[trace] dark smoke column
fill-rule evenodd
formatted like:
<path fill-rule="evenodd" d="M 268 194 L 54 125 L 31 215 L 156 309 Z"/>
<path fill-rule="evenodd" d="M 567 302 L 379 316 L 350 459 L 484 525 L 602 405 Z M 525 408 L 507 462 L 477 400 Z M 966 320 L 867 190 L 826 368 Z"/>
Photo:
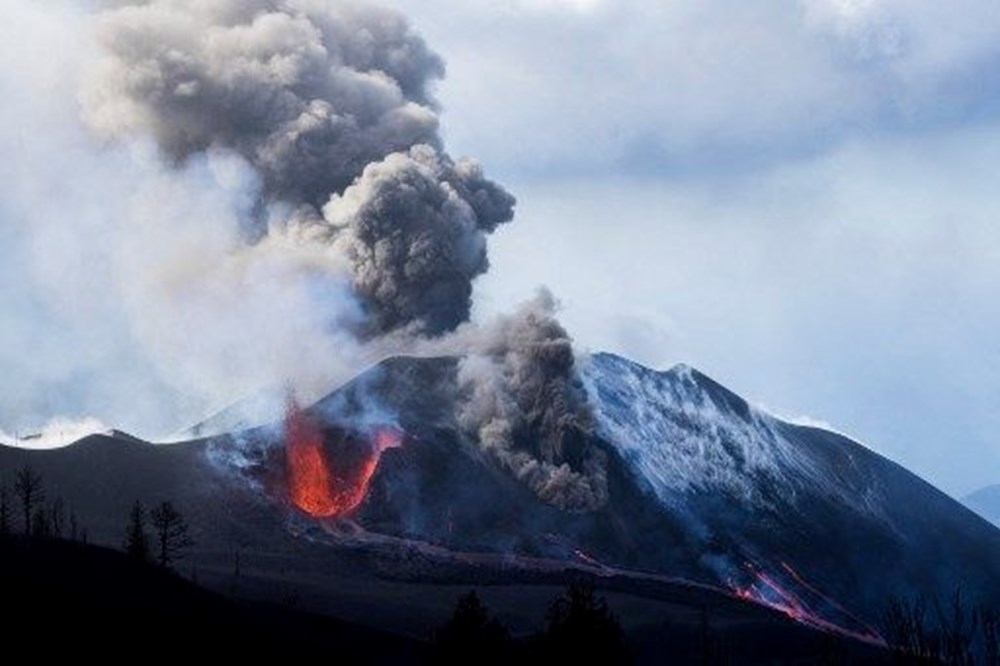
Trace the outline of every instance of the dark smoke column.
<path fill-rule="evenodd" d="M 353 0 L 104 0 L 110 8 L 99 15 L 97 37 L 104 50 L 83 91 L 85 119 L 96 132 L 112 141 L 152 140 L 170 167 L 183 171 L 194 158 L 217 152 L 237 157 L 255 173 L 260 188 L 245 224 L 244 255 L 261 248 L 292 253 L 304 248 L 331 261 L 303 261 L 302 272 L 325 271 L 340 284 L 346 283 L 365 311 L 362 324 L 338 324 L 363 341 L 384 337 L 399 345 L 452 332 L 470 318 L 473 279 L 488 271 L 487 236 L 513 217 L 515 198 L 485 176 L 475 160 L 453 160 L 444 150 L 438 130 L 438 108 L 427 88 L 443 75 L 444 66 L 399 13 Z M 553 316 L 554 300 L 545 296 L 485 329 L 466 326 L 457 337 L 468 342 L 460 376 L 458 420 L 464 432 L 497 462 L 551 504 L 571 511 L 600 507 L 608 498 L 603 456 L 589 445 L 589 407 L 577 386 L 571 340 Z"/>
<path fill-rule="evenodd" d="M 247 221 L 249 242 L 256 242 L 283 225 L 310 226 L 301 236 L 347 256 L 350 282 L 369 316 L 362 333 L 368 337 L 396 330 L 435 335 L 451 330 L 469 318 L 472 279 L 488 270 L 484 237 L 513 216 L 514 197 L 484 177 L 476 162 L 454 161 L 442 150 L 436 105 L 427 88 L 443 74 L 443 64 L 398 12 L 362 3 L 303 0 L 153 0 L 109 9 L 99 19 L 99 39 L 105 52 L 84 93 L 86 119 L 96 131 L 114 140 L 153 137 L 165 157 L 180 168 L 191 156 L 211 150 L 233 151 L 251 165 L 260 177 L 261 189 L 255 218 Z M 284 222 L 273 222 L 277 208 L 285 211 Z"/>

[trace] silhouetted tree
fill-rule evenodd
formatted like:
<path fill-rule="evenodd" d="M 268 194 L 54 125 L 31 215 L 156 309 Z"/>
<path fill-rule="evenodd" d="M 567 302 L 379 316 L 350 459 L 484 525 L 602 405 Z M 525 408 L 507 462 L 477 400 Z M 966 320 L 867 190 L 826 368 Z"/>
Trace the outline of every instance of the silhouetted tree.
<path fill-rule="evenodd" d="M 448 622 L 434 633 L 435 655 L 434 664 L 504 664 L 509 660 L 511 648 L 509 633 L 497 620 L 492 617 L 475 592 L 471 591 L 459 598 L 452 616 Z"/>
<path fill-rule="evenodd" d="M 621 626 L 603 598 L 596 595 L 592 586 L 572 583 L 563 595 L 554 600 L 549 609 L 547 627 L 540 641 L 541 656 L 546 661 L 574 662 L 602 664 L 629 664 L 633 660 L 625 642 Z"/>
<path fill-rule="evenodd" d="M 62 538 L 65 524 L 65 506 L 61 497 L 57 497 L 52 503 L 50 511 L 50 523 L 52 536 L 58 538 Z"/>
<path fill-rule="evenodd" d="M 182 515 L 169 501 L 165 501 L 152 509 L 150 513 L 151 522 L 153 527 L 156 546 L 156 555 L 158 563 L 165 567 L 182 558 L 184 549 L 193 544 L 188 535 L 188 526 Z"/>
<path fill-rule="evenodd" d="M 925 660 L 929 662 L 936 660 L 939 652 L 939 641 L 932 631 L 929 623 L 927 598 L 921 596 L 909 601 L 896 598 L 890 601 L 882 617 L 882 627 L 886 640 L 893 649 L 899 660 Z"/>
<path fill-rule="evenodd" d="M 47 512 L 43 506 L 35 511 L 32 519 L 31 534 L 38 537 L 47 537 L 51 536 L 51 523 Z"/>
<path fill-rule="evenodd" d="M 941 647 L 939 658 L 945 663 L 960 666 L 970 665 L 974 663 L 973 652 L 973 645 L 978 632 L 979 612 L 975 611 L 970 612 L 963 602 L 961 590 L 956 590 L 952 597 L 950 605 L 946 608 L 935 602 L 934 607 L 938 622 L 938 633 Z"/>
<path fill-rule="evenodd" d="M 70 538 L 73 542 L 77 541 L 79 537 L 79 528 L 77 518 L 75 512 L 71 511 L 69 519 Z"/>
<path fill-rule="evenodd" d="M 982 607 L 980 611 L 980 620 L 981 634 L 983 645 L 983 653 L 986 664 L 1000 664 L 1000 613 L 997 609 Z"/>
<path fill-rule="evenodd" d="M 23 513 L 23 524 L 25 534 L 31 534 L 32 520 L 36 507 L 44 502 L 45 494 L 41 475 L 34 470 L 31 466 L 26 464 L 16 474 L 14 486 L 14 492 L 20 502 Z"/>
<path fill-rule="evenodd" d="M 131 508 L 124 541 L 124 550 L 133 559 L 144 562 L 149 561 L 150 551 L 149 537 L 146 526 L 146 511 L 140 502 L 136 501 Z"/>
<path fill-rule="evenodd" d="M 929 600 L 925 595 L 912 600 L 892 599 L 882 617 L 883 634 L 900 664 L 945 664 L 957 666 L 972 666 L 979 657 L 984 664 L 997 664 L 1000 656 L 997 643 L 1000 626 L 996 612 L 985 606 L 971 607 L 965 604 L 960 590 L 953 593 L 950 604 L 942 605 L 937 599 Z"/>
<path fill-rule="evenodd" d="M 6 483 L 0 486 L 0 534 L 9 534 L 11 531 L 11 513 L 9 492 Z"/>

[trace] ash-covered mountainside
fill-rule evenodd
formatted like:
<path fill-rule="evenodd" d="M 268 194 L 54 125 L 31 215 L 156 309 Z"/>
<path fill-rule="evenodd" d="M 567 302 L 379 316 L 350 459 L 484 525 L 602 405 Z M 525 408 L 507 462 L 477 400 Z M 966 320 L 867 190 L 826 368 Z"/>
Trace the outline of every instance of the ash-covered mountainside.
<path fill-rule="evenodd" d="M 567 511 L 547 503 L 462 433 L 455 421 L 459 359 L 398 357 L 385 361 L 313 406 L 308 413 L 324 426 L 364 432 L 374 423 L 391 423 L 405 434 L 403 445 L 384 452 L 364 500 L 349 520 L 371 532 L 433 543 L 453 550 L 533 555 L 686 578 L 717 585 L 796 614 L 818 617 L 865 634 L 890 597 L 920 593 L 944 597 L 960 586 L 968 596 L 1000 604 L 1000 531 L 911 473 L 848 438 L 821 429 L 792 425 L 762 412 L 701 373 L 684 365 L 659 373 L 614 355 L 596 354 L 581 365 L 581 383 L 591 402 L 592 431 L 579 433 L 563 457 L 572 462 L 574 451 L 600 451 L 608 486 L 608 501 L 592 511 Z M 265 444 L 259 467 L 275 467 L 279 450 Z M 328 431 L 327 448 L 335 459 L 342 439 Z"/>
<path fill-rule="evenodd" d="M 812 602 L 826 607 L 843 605 L 870 618 L 890 596 L 945 595 L 959 586 L 969 595 L 1000 605 L 1000 531 L 907 470 L 845 437 L 825 430 L 790 424 L 751 407 L 746 401 L 692 368 L 680 365 L 666 372 L 656 372 L 611 354 L 597 354 L 584 369 L 585 379 L 596 411 L 599 436 L 615 450 L 639 486 L 704 545 L 701 561 L 710 566 L 713 561 L 723 579 L 729 567 L 756 572 L 755 594 L 778 602 L 781 595 L 766 579 L 806 595 L 810 586 L 823 594 Z"/>

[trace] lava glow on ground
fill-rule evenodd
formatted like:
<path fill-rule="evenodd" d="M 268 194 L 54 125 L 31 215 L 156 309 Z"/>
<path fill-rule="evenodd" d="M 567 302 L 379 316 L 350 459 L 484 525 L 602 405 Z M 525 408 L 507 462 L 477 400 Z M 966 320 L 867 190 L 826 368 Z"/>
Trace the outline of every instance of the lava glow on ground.
<path fill-rule="evenodd" d="M 285 420 L 285 443 L 288 497 L 291 503 L 305 513 L 316 518 L 333 518 L 346 516 L 358 507 L 364 499 L 383 452 L 402 445 L 403 435 L 398 429 L 388 426 L 374 428 L 368 440 L 368 449 L 354 465 L 334 465 L 328 459 L 322 430 L 294 401 L 290 399 Z"/>
<path fill-rule="evenodd" d="M 744 567 L 753 579 L 749 585 L 743 586 L 730 582 L 730 588 L 736 597 L 764 605 L 781 612 L 795 621 L 825 631 L 845 635 L 874 645 L 885 646 L 885 640 L 875 631 L 850 614 L 845 609 L 804 581 L 800 575 L 786 563 L 782 563 L 782 568 L 796 583 L 812 593 L 817 595 L 848 618 L 852 627 L 830 621 L 813 612 L 805 602 L 775 578 L 748 562 Z"/>

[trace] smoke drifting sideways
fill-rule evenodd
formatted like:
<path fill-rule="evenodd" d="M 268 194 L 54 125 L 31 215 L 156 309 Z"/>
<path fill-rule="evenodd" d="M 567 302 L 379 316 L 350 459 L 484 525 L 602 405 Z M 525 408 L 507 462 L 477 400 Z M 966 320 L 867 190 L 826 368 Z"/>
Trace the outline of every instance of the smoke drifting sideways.
<path fill-rule="evenodd" d="M 169 424 L 173 415 L 226 404 L 269 386 L 290 385 L 308 402 L 386 353 L 408 353 L 431 341 L 470 355 L 461 372 L 464 400 L 459 419 L 467 433 L 549 502 L 577 509 L 602 502 L 600 460 L 590 455 L 565 463 L 571 433 L 586 425 L 586 406 L 572 386 L 575 375 L 570 339 L 554 319 L 548 296 L 493 324 L 469 326 L 473 281 L 488 270 L 487 236 L 513 218 L 515 200 L 472 160 L 450 158 L 443 146 L 432 86 L 444 74 L 444 65 L 398 12 L 354 0 L 160 0 L 103 2 L 91 12 L 61 1 L 42 8 L 17 0 L 8 18 L 38 33 L 0 47 L 0 91 L 19 101 L 5 112 L 0 146 L 19 158 L 3 167 L 7 206 L 0 207 L 0 228 L 20 223 L 28 232 L 20 267 L 29 278 L 16 308 L 32 315 L 22 338 L 41 330 L 51 346 L 27 362 L 52 363 L 56 380 L 36 372 L 28 381 L 45 388 L 72 386 L 61 402 L 33 401 L 29 411 L 99 403 L 105 423 L 131 413 L 138 423 Z M 24 63 L 56 57 L 33 44 L 60 42 L 74 55 L 39 71 Z M 50 336 L 53 328 L 70 331 L 66 339 Z"/>

